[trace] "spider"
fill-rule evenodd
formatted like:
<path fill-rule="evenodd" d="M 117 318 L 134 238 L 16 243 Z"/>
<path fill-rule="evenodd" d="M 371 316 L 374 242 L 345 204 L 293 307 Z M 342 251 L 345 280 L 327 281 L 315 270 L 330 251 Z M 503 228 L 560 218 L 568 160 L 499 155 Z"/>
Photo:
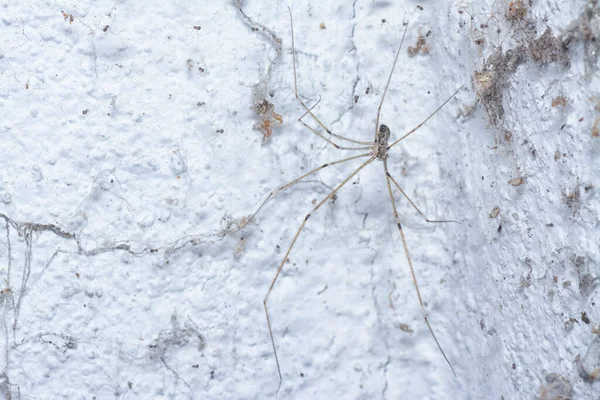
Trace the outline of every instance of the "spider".
<path fill-rule="evenodd" d="M 411 205 L 429 223 L 459 222 L 452 220 L 432 220 L 428 218 L 424 214 L 408 196 L 389 172 L 387 162 L 390 149 L 415 132 L 430 119 L 453 98 L 457 95 L 464 85 L 457 90 L 424 120 L 414 128 L 390 143 L 391 131 L 386 125 L 379 123 L 381 110 L 407 31 L 408 23 L 405 28 L 382 96 L 377 111 L 374 136 L 374 140 L 370 142 L 353 140 L 333 132 L 322 123 L 313 111 L 320 100 L 313 106 L 309 108 L 298 94 L 296 64 L 296 57 L 294 41 L 293 19 L 291 10 L 288 6 L 290 19 L 295 98 L 306 112 L 297 120 L 305 127 L 332 146 L 339 150 L 348 151 L 367 151 L 360 154 L 324 164 L 283 185 L 272 191 L 253 214 L 243 222 L 239 229 L 244 229 L 256 216 L 267 202 L 280 192 L 293 186 L 303 179 L 331 166 L 362 158 L 367 158 L 364 162 L 342 181 L 305 216 L 282 260 L 264 298 L 263 303 L 273 351 L 279 377 L 278 392 L 282 383 L 282 375 L 268 308 L 268 299 L 281 273 L 285 263 L 311 215 L 319 209 L 324 204 L 335 196 L 337 192 L 362 170 L 370 164 L 376 161 L 381 161 L 382 163 L 394 217 L 401 239 L 424 320 L 440 352 L 456 378 L 456 372 L 441 346 L 428 320 L 409 252 L 404 233 L 393 196 L 392 185 L 398 189 Z M 307 124 L 304 120 L 308 115 L 325 133 Z M 351 143 L 344 146 L 337 143 L 336 140 Z"/>

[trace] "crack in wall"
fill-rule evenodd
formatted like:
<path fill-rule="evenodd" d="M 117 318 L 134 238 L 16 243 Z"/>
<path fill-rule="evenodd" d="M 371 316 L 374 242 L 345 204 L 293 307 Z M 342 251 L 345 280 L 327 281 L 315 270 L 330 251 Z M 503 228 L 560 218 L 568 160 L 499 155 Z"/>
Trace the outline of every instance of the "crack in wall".
<path fill-rule="evenodd" d="M 83 246 L 81 240 L 81 235 L 67 230 L 55 224 L 18 221 L 0 212 L 0 219 L 4 219 L 7 239 L 7 270 L 4 279 L 6 286 L 0 293 L 0 303 L 3 307 L 2 321 L 3 325 L 2 334 L 4 342 L 4 350 L 2 370 L 0 374 L 0 392 L 4 391 L 6 399 L 20 398 L 20 386 L 11 383 L 8 375 L 10 351 L 18 346 L 16 335 L 18 327 L 20 312 L 27 293 L 32 264 L 34 248 L 34 233 L 41 234 L 45 232 L 51 233 L 60 238 L 75 242 L 76 250 L 56 249 L 50 257 L 41 272 L 42 274 L 48 269 L 59 253 L 68 254 L 74 254 L 91 257 L 110 252 L 125 252 L 138 257 L 163 252 L 163 259 L 168 263 L 168 258 L 174 253 L 189 246 L 194 246 L 213 243 L 224 239 L 229 234 L 234 234 L 237 230 L 232 222 L 219 231 L 211 233 L 184 236 L 174 241 L 156 247 L 147 245 L 139 250 L 134 250 L 128 241 L 116 243 L 112 246 L 104 246 L 88 249 Z M 24 238 L 25 245 L 23 267 L 20 285 L 17 291 L 12 288 L 11 278 L 14 273 L 13 269 L 13 246 L 11 240 L 11 228 Z M 66 337 L 62 333 L 57 334 L 67 341 L 65 347 L 71 349 L 77 346 L 77 340 L 71 337 Z M 168 370 L 175 374 L 176 378 L 182 380 L 189 387 L 188 383 L 184 380 L 162 358 L 162 362 Z M 202 347 L 204 346 L 204 340 L 200 334 L 196 332 Z M 9 325 L 12 332 L 12 344 L 9 344 Z M 52 345 L 56 346 L 53 342 L 49 341 Z M 39 338 L 43 341 L 42 334 Z M 8 324 L 7 319 L 11 320 Z"/>
<path fill-rule="evenodd" d="M 351 49 L 354 53 L 356 58 L 355 71 L 355 78 L 353 82 L 351 98 L 349 106 L 345 107 L 331 123 L 332 127 L 342 119 L 346 114 L 354 109 L 354 105 L 358 102 L 358 95 L 356 95 L 356 91 L 359 83 L 361 81 L 360 76 L 360 60 L 358 56 L 357 48 L 355 40 L 355 32 L 357 24 L 356 15 L 356 4 L 358 0 L 354 0 L 352 6 L 352 21 L 354 21 L 352 25 L 350 38 L 352 45 L 352 49 Z"/>
<path fill-rule="evenodd" d="M 373 262 L 371 265 L 371 271 L 370 278 L 372 285 L 371 294 L 375 308 L 378 326 L 381 333 L 383 330 L 383 325 L 381 319 L 381 315 L 379 307 L 379 303 L 375 294 L 376 290 L 376 286 L 373 281 L 375 275 L 374 271 Z M 384 336 L 383 339 L 384 346 L 386 350 L 387 356 L 386 362 L 383 366 L 384 387 L 382 389 L 382 399 L 386 399 L 386 393 L 388 388 L 388 384 L 387 369 L 391 362 L 391 359 L 389 345 L 386 336 Z"/>

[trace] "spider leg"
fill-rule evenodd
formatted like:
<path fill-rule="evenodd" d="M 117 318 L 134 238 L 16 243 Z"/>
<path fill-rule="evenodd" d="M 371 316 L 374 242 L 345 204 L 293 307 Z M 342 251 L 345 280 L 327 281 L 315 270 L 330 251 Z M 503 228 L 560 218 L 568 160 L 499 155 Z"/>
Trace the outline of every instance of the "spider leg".
<path fill-rule="evenodd" d="M 321 170 L 334 165 L 339 164 L 356 159 L 373 155 L 371 152 L 362 154 L 346 158 L 332 162 L 326 163 L 306 173 L 290 182 L 287 183 L 270 192 L 266 199 L 263 201 L 256 211 L 252 214 L 250 218 L 245 221 L 235 232 L 244 229 L 255 217 L 267 202 L 272 198 L 278 193 L 294 185 L 303 179 Z"/>
<path fill-rule="evenodd" d="M 398 139 L 388 146 L 388 150 L 420 128 L 453 98 L 457 95 L 460 90 L 465 86 L 463 85 L 460 87 L 446 100 L 434 111 L 423 121 L 410 131 Z"/>
<path fill-rule="evenodd" d="M 279 376 L 279 385 L 277 391 L 278 392 L 281 386 L 282 378 L 280 366 L 278 358 L 270 319 L 267 304 L 268 298 L 283 268 L 286 261 L 300 234 L 304 228 L 308 219 L 309 219 L 312 213 L 316 211 L 327 201 L 333 197 L 340 188 L 341 188 L 365 167 L 372 162 L 376 158 L 372 157 L 361 165 L 339 184 L 306 215 L 295 235 L 279 266 L 263 301 L 265 312 L 275 359 Z"/>
<path fill-rule="evenodd" d="M 416 205 L 408 196 L 393 177 L 386 169 L 386 175 L 387 175 L 402 194 L 415 209 L 425 220 L 426 222 L 431 223 L 443 223 L 452 222 L 457 223 L 461 223 L 455 220 L 432 220 L 426 217 Z"/>
<path fill-rule="evenodd" d="M 391 81 L 392 76 L 401 50 L 408 27 L 408 22 L 407 24 L 402 37 L 401 42 L 396 53 L 395 59 L 387 81 L 380 103 L 378 107 L 376 121 L 375 132 L 375 136 L 374 140 L 376 140 L 379 127 L 380 112 L 389 86 Z"/>
<path fill-rule="evenodd" d="M 393 195 L 386 159 L 384 159 L 384 167 L 389 195 L 391 202 L 395 219 L 397 224 L 403 245 L 415 288 L 424 319 L 429 330 L 442 355 L 450 367 L 450 368 L 456 378 L 456 373 L 451 363 L 442 348 L 428 320 L 424 305 L 422 299 L 414 270 L 408 249 L 405 237 L 398 214 Z"/>
<path fill-rule="evenodd" d="M 303 122 L 302 118 L 307 115 L 310 115 L 315 121 L 319 125 L 329 134 L 335 138 L 359 145 L 372 145 L 372 142 L 357 141 L 334 133 L 321 122 L 313 113 L 311 108 L 307 107 L 298 94 L 296 65 L 295 48 L 294 40 L 293 19 L 290 7 L 288 9 L 290 16 L 291 33 L 294 79 L 294 90 L 296 99 L 307 112 L 298 120 L 302 123 L 314 133 L 326 140 L 330 144 L 337 148 L 343 147 L 324 137 L 324 136 Z"/>

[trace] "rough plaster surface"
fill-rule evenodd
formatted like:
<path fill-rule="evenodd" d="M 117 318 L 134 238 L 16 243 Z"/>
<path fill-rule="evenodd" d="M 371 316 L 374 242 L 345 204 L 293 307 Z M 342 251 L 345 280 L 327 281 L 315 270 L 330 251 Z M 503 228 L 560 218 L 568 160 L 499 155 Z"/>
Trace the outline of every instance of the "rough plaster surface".
<path fill-rule="evenodd" d="M 277 398 L 410 399 L 600 399 L 599 386 L 585 375 L 600 367 L 600 345 L 592 327 L 600 321 L 598 280 L 600 260 L 600 137 L 592 136 L 600 115 L 597 47 L 597 3 L 590 1 L 535 0 L 515 22 L 507 1 L 427 1 L 243 2 L 241 12 L 233 1 L 80 1 L 31 1 L 0 3 L 0 271 L 2 275 L 1 391 L 6 399 L 25 399 L 252 399 L 274 398 L 278 382 L 262 301 L 282 257 L 307 212 L 360 164 L 360 160 L 330 167 L 272 199 L 242 232 L 233 232 L 273 189 L 319 166 L 350 155 L 329 145 L 296 121 L 303 113 L 294 96 L 288 4 L 294 14 L 299 92 L 310 106 L 321 99 L 314 112 L 333 131 L 362 141 L 372 141 L 377 109 L 406 20 L 410 22 L 405 43 L 380 116 L 395 138 L 417 125 L 464 83 L 465 88 L 416 133 L 390 151 L 390 171 L 427 217 L 457 219 L 462 224 L 427 224 L 396 191 L 400 215 L 430 321 L 458 376 L 452 376 L 424 323 L 392 212 L 381 161 L 372 163 L 310 218 L 268 301 L 284 381 Z M 547 47 L 527 47 L 550 27 L 556 38 L 577 27 L 565 54 L 552 58 Z M 256 107 L 265 97 L 274 107 L 266 114 L 274 129 L 265 141 Z M 524 48 L 519 64 L 501 74 L 493 59 Z M 476 78 L 495 76 L 493 96 L 483 96 L 490 82 Z"/>

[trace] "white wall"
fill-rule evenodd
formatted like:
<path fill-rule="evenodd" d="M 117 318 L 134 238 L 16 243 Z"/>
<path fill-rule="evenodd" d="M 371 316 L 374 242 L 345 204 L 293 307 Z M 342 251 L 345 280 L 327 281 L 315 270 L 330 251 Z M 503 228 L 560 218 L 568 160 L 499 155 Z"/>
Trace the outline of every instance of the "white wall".
<path fill-rule="evenodd" d="M 401 1 L 276 2 L 244 1 L 241 13 L 234 2 L 144 1 L 47 2 L 7 3 L 0 8 L 0 220 L 0 271 L 2 275 L 1 385 L 5 398 L 130 398 L 259 399 L 275 397 L 278 378 L 262 303 L 276 270 L 306 213 L 362 162 L 358 160 L 332 166 L 272 199 L 244 231 L 231 233 L 275 188 L 323 164 L 357 153 L 333 148 L 296 121 L 304 113 L 294 96 L 288 4 L 293 11 L 299 91 L 309 106 L 322 99 L 313 112 L 334 132 L 362 141 L 372 141 L 377 109 L 407 20 L 407 36 L 380 115 L 395 139 L 420 123 L 462 85 L 466 87 L 418 131 L 390 151 L 389 171 L 429 219 L 455 219 L 462 223 L 427 224 L 396 190 L 398 209 L 429 320 L 458 375 L 455 379 L 424 323 L 388 197 L 382 162 L 374 161 L 310 217 L 268 301 L 283 379 L 279 398 L 496 399 L 561 398 L 588 399 L 598 397 L 598 385 L 584 381 L 576 356 L 587 373 L 600 366 L 600 343 L 592 329 L 598 322 L 600 138 L 592 135 L 600 120 L 600 82 L 598 76 L 598 5 L 594 0 L 525 2 L 525 15 L 508 14 L 509 1 Z M 265 141 L 255 106 L 266 97 L 284 121 Z M 550 27 L 549 44 L 572 39 L 565 53 L 535 41 Z M 420 35 L 425 38 L 426 51 L 409 56 Z"/>

